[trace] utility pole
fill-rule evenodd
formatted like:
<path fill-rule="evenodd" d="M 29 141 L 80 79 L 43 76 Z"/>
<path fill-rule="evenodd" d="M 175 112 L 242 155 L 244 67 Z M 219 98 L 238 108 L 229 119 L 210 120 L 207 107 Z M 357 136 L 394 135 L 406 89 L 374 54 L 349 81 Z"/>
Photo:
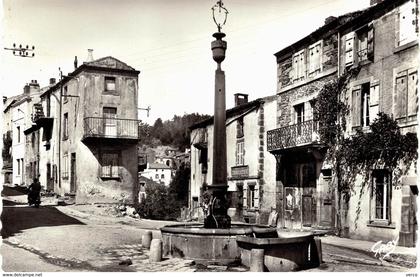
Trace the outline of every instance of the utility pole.
<path fill-rule="evenodd" d="M 33 58 L 35 55 L 36 54 L 32 52 L 35 50 L 35 46 L 29 47 L 27 44 L 26 47 L 22 47 L 21 43 L 18 48 L 15 43 L 14 43 L 12 48 L 5 48 L 3 49 L 12 51 L 13 55 L 23 57 L 29 58 Z"/>
<path fill-rule="evenodd" d="M 60 78 L 60 88 L 59 107 L 59 122 L 58 141 L 58 154 L 59 158 L 58 163 L 58 183 L 60 190 L 61 188 L 61 142 L 62 136 L 61 138 L 62 120 L 62 105 L 63 85 L 63 75 L 60 67 L 59 66 Z"/>

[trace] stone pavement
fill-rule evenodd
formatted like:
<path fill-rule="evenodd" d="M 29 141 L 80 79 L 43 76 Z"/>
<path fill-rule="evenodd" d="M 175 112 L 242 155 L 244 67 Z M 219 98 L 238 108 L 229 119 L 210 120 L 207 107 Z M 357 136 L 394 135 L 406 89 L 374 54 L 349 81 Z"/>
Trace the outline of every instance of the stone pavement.
<path fill-rule="evenodd" d="M 337 237 L 338 236 L 326 236 L 320 237 L 323 244 L 327 244 L 349 249 L 367 254 L 377 258 L 382 261 L 386 261 L 392 263 L 409 267 L 416 267 L 417 255 L 417 248 L 412 248 L 397 246 L 390 246 L 384 247 L 389 242 L 382 242 L 382 249 L 375 254 L 374 249 L 379 250 L 380 246 L 376 242 L 360 240 Z M 388 253 L 389 251 L 389 255 L 385 255 Z"/>

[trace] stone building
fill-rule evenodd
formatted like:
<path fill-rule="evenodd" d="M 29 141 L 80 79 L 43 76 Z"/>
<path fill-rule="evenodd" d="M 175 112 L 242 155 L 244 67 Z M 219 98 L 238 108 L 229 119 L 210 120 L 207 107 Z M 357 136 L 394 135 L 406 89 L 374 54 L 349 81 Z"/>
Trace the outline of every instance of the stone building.
<path fill-rule="evenodd" d="M 31 83 L 25 85 L 23 93 L 12 98 L 3 112 L 3 119 L 6 135 L 8 131 L 12 139 L 11 152 L 10 158 L 12 163 L 12 182 L 11 184 L 20 186 L 23 185 L 28 185 L 32 182 L 32 178 L 36 177 L 39 171 L 39 164 L 34 163 L 37 159 L 31 160 L 33 168 L 31 168 L 27 159 L 29 153 L 33 158 L 30 146 L 31 141 L 26 139 L 24 133 L 25 129 L 31 126 L 32 104 L 39 101 L 40 91 L 40 86 L 36 80 L 31 80 Z"/>
<path fill-rule="evenodd" d="M 232 219 L 238 221 L 267 223 L 269 213 L 275 208 L 275 160 L 273 156 L 268 154 L 266 146 L 266 131 L 275 127 L 275 117 L 266 115 L 274 115 L 276 111 L 276 96 L 265 97 L 249 102 L 247 94 L 235 94 L 235 107 L 226 111 L 226 134 L 227 156 L 228 198 L 230 203 L 228 212 Z M 206 185 L 212 184 L 212 169 L 213 117 L 190 126 L 191 132 L 191 171 L 189 201 L 189 206 L 192 216 L 196 218 L 202 216 L 201 201 L 201 194 Z"/>
<path fill-rule="evenodd" d="M 373 1 L 369 8 L 335 18 L 330 16 L 323 26 L 304 38 L 276 53 L 278 73 L 278 87 L 277 128 L 267 132 L 267 142 L 269 150 L 277 159 L 276 187 L 277 196 L 276 201 L 279 217 L 279 226 L 292 229 L 313 228 L 323 228 L 335 230 L 338 225 L 344 226 L 344 235 L 354 238 L 391 241 L 398 237 L 400 245 L 413 246 L 417 225 L 415 217 L 416 175 L 413 167 L 401 179 L 403 183 L 391 185 L 391 173 L 383 169 L 372 169 L 373 186 L 366 186 L 367 191 L 360 192 L 361 178 L 356 177 L 354 185 L 357 192 L 353 192 L 347 205 L 339 206 L 337 190 L 332 165 L 325 162 L 326 146 L 318 137 L 318 122 L 314 121 L 313 109 L 318 93 L 326 83 L 339 77 L 348 69 L 354 67 L 360 68 L 359 73 L 350 81 L 343 97 L 350 109 L 345 132 L 346 137 L 352 136 L 357 128 L 369 133 L 369 125 L 379 112 L 384 112 L 398 121 L 402 133 L 416 132 L 418 103 L 417 98 L 418 37 L 417 14 L 417 0 L 390 1 Z M 360 210 L 357 227 L 355 221 Z"/>
<path fill-rule="evenodd" d="M 106 57 L 87 62 L 79 66 L 75 62 L 75 70 L 47 89 L 41 96 L 41 105 L 34 106 L 34 125 L 26 130 L 27 136 L 31 136 L 35 132 L 40 132 L 39 161 L 41 183 L 46 184 L 47 188 L 61 195 L 69 194 L 75 195 L 76 203 L 111 202 L 123 201 L 132 202 L 137 201 L 138 194 L 137 159 L 138 125 L 137 114 L 138 92 L 138 76 L 139 72 L 126 64 L 112 57 Z"/>
<path fill-rule="evenodd" d="M 172 180 L 173 175 L 173 171 L 171 167 L 165 164 L 161 163 L 155 163 L 148 163 L 146 169 L 143 170 L 145 171 L 139 172 L 139 176 L 149 179 L 157 183 L 161 183 L 165 185 L 165 186 L 169 186 L 169 185 Z"/>
<path fill-rule="evenodd" d="M 402 134 L 417 132 L 418 93 L 418 68 L 419 64 L 418 29 L 418 0 L 406 0 L 404 1 L 384 1 L 364 11 L 361 15 L 349 22 L 340 26 L 340 44 L 339 73 L 342 74 L 348 68 L 356 67 L 360 69 L 359 73 L 349 81 L 346 97 L 350 110 L 347 120 L 347 127 L 346 134 L 351 136 L 358 129 L 369 132 L 371 124 L 379 112 L 386 113 L 396 120 Z M 412 247 L 416 245 L 416 232 L 417 228 L 416 211 L 416 202 L 418 193 L 417 182 L 417 175 L 414 166 L 407 168 L 405 164 L 401 164 L 399 169 L 404 172 L 400 179 L 396 180 L 392 177 L 396 172 L 379 165 L 371 169 L 372 185 L 362 187 L 361 179 L 356 179 L 355 191 L 351 196 L 349 203 L 343 207 L 344 218 L 346 235 L 353 238 L 388 241 L 397 240 L 399 245 Z M 358 208 L 364 211 L 356 218 Z M 357 229 L 354 223 L 357 219 Z"/>

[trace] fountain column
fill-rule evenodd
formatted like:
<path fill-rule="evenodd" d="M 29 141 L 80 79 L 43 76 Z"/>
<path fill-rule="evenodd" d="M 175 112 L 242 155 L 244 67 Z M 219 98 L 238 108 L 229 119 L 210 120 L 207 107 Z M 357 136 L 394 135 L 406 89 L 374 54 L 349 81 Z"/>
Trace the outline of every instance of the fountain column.
<path fill-rule="evenodd" d="M 215 85 L 214 108 L 214 122 L 213 143 L 212 184 L 208 186 L 211 195 L 210 204 L 210 212 L 204 223 L 204 228 L 230 228 L 231 224 L 231 220 L 227 213 L 228 206 L 227 199 L 227 169 L 226 146 L 226 115 L 225 92 L 225 75 L 221 68 L 221 64 L 225 58 L 225 52 L 227 48 L 227 42 L 221 39 L 226 36 L 221 30 L 221 26 L 226 22 L 227 11 L 223 6 L 222 1 L 218 1 L 217 4 L 213 9 L 213 17 L 219 31 L 212 35 L 216 40 L 212 41 L 211 46 L 214 61 L 218 64 L 215 73 Z M 215 10 L 219 10 L 219 14 L 223 11 L 226 13 L 223 21 L 217 22 L 215 15 Z"/>

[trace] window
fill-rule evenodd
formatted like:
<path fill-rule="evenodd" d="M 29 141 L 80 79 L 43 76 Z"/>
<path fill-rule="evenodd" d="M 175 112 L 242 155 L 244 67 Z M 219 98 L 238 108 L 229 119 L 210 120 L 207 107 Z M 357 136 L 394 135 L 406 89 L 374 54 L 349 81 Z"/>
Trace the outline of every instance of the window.
<path fill-rule="evenodd" d="M 159 174 L 156 174 L 155 177 L 155 179 L 159 179 Z"/>
<path fill-rule="evenodd" d="M 370 125 L 376 117 L 379 111 L 378 107 L 379 99 L 379 83 L 372 83 L 372 84 L 368 82 L 354 87 L 352 93 L 352 127 L 366 127 Z"/>
<path fill-rule="evenodd" d="M 165 175 L 164 177 L 164 174 L 161 174 L 161 179 L 164 179 Z"/>
<path fill-rule="evenodd" d="M 399 121 L 411 121 L 416 120 L 417 110 L 417 87 L 418 77 L 417 72 L 414 68 L 410 70 L 405 70 L 398 73 L 395 80 L 394 101 L 394 114 L 395 118 Z"/>
<path fill-rule="evenodd" d="M 20 159 L 17 159 L 17 175 L 21 175 L 21 170 Z"/>
<path fill-rule="evenodd" d="M 303 80 L 305 77 L 306 70 L 305 65 L 305 58 L 304 56 L 305 52 L 306 51 L 302 50 L 292 56 L 292 61 L 293 81 L 296 81 Z"/>
<path fill-rule="evenodd" d="M 201 168 L 202 174 L 206 174 L 208 170 L 208 148 L 203 148 L 199 150 L 201 151 L 200 152 L 199 163 L 201 164 Z"/>
<path fill-rule="evenodd" d="M 295 118 L 295 124 L 300 124 L 304 122 L 305 120 L 305 112 L 304 103 L 302 103 L 294 106 Z"/>
<path fill-rule="evenodd" d="M 63 88 L 63 100 L 65 104 L 68 100 L 68 96 L 67 98 L 68 92 L 68 88 L 69 87 L 65 86 Z"/>
<path fill-rule="evenodd" d="M 236 165 L 244 165 L 244 156 L 245 152 L 244 147 L 244 141 L 238 141 L 236 145 Z"/>
<path fill-rule="evenodd" d="M 50 93 L 47 97 L 46 102 L 46 107 L 47 115 L 45 116 L 50 117 L 51 109 L 51 100 Z"/>
<path fill-rule="evenodd" d="M 391 183 L 391 178 L 390 173 L 386 170 L 374 170 L 372 174 L 373 180 L 372 200 L 374 203 L 373 207 L 375 211 L 374 214 L 374 219 L 379 220 L 390 220 L 391 195 L 392 194 Z"/>
<path fill-rule="evenodd" d="M 238 117 L 237 124 L 237 138 L 242 138 L 244 135 L 244 124 L 243 117 L 239 118 Z"/>
<path fill-rule="evenodd" d="M 24 159 L 22 158 L 21 157 L 20 162 L 21 169 L 20 170 L 22 171 L 20 171 L 23 176 L 24 174 Z"/>
<path fill-rule="evenodd" d="M 69 176 L 68 171 L 69 173 L 68 166 L 68 153 L 64 153 L 63 157 L 62 172 L 62 178 L 64 179 L 68 179 Z"/>
<path fill-rule="evenodd" d="M 314 44 L 309 47 L 309 76 L 311 77 L 321 72 L 322 68 L 321 69 L 322 61 L 322 41 L 318 41 L 318 42 Z"/>
<path fill-rule="evenodd" d="M 249 209 L 258 208 L 259 203 L 258 202 L 258 191 L 256 182 L 251 182 L 247 184 L 247 185 L 244 192 L 244 202 L 245 206 Z"/>
<path fill-rule="evenodd" d="M 356 31 L 351 32 L 345 35 L 345 65 L 350 66 L 368 60 L 373 61 L 374 57 L 374 31 L 373 24 L 369 24 L 360 28 Z"/>
<path fill-rule="evenodd" d="M 67 140 L 68 138 L 68 113 L 66 113 L 64 114 L 63 125 L 63 140 Z"/>
<path fill-rule="evenodd" d="M 101 158 L 101 177 L 104 178 L 119 178 L 120 176 L 120 172 L 119 168 L 120 164 L 120 153 L 118 152 L 113 152 L 109 151 L 111 152 L 106 152 L 102 153 Z"/>
<path fill-rule="evenodd" d="M 108 76 L 104 78 L 105 80 L 105 91 L 116 91 L 116 78 L 114 77 L 108 77 Z"/>
<path fill-rule="evenodd" d="M 397 42 L 397 46 L 401 46 L 410 42 L 417 40 L 418 34 L 417 8 L 418 4 L 418 0 L 411 0 L 400 6 L 398 14 L 398 25 Z"/>
<path fill-rule="evenodd" d="M 21 137 L 20 126 L 17 126 L 17 142 L 20 143 L 21 139 Z"/>

